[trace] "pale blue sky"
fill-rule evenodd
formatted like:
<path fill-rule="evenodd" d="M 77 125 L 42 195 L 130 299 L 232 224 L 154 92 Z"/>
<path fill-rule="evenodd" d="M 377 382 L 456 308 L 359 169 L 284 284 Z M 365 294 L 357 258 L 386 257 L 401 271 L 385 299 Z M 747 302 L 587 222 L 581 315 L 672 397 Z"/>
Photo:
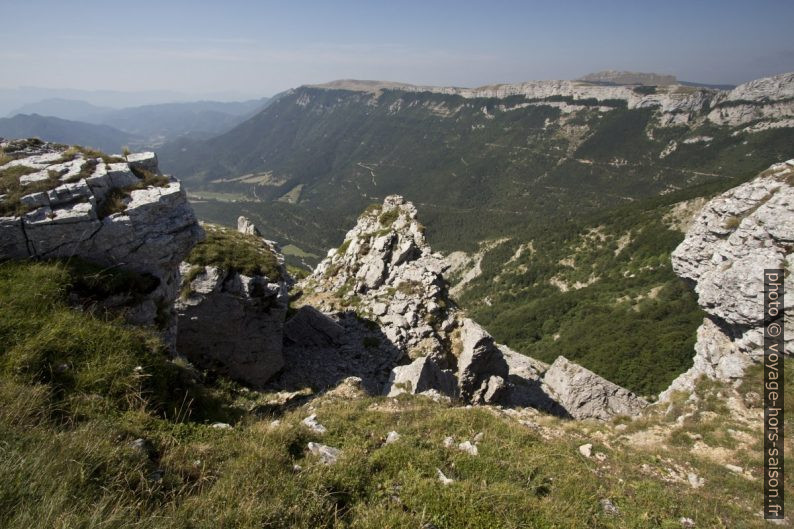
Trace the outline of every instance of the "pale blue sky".
<path fill-rule="evenodd" d="M 56 88 L 131 90 L 158 89 L 194 94 L 229 92 L 253 96 L 270 95 L 290 87 L 342 78 L 381 79 L 426 84 L 469 86 L 536 79 L 571 79 L 593 71 L 610 68 L 676 74 L 679 79 L 715 83 L 738 83 L 758 77 L 794 70 L 794 0 L 628 1 L 413 1 L 254 1 L 234 0 L 194 1 L 0 0 L 0 87 L 37 86 Z"/>

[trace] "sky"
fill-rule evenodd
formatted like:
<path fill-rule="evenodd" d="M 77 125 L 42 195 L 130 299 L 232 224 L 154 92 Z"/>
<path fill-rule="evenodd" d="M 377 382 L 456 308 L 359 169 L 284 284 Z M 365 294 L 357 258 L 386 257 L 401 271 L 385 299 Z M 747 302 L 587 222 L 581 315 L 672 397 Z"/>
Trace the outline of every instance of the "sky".
<path fill-rule="evenodd" d="M 31 86 L 62 89 L 135 91 L 155 90 L 222 99 L 269 96 L 294 86 L 347 78 L 389 80 L 419 84 L 469 86 L 540 79 L 572 79 L 594 71 L 613 69 L 673 74 L 686 81 L 732 84 L 794 70 L 794 0 L 699 0 L 501 1 L 355 1 L 134 0 L 0 0 L 0 89 Z"/>

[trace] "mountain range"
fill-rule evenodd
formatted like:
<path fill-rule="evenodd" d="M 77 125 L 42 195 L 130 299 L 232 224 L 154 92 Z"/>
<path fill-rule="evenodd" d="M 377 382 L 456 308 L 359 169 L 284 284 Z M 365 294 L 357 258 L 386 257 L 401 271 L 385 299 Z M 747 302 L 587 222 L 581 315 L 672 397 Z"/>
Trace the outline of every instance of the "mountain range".
<path fill-rule="evenodd" d="M 51 98 L 20 106 L 11 112 L 8 118 L 0 119 L 0 134 L 9 137 L 22 137 L 18 131 L 25 131 L 25 136 L 35 136 L 47 141 L 54 141 L 72 144 L 91 145 L 117 153 L 123 145 L 135 148 L 152 148 L 184 136 L 196 139 L 204 139 L 223 133 L 262 110 L 268 104 L 268 98 L 236 102 L 201 101 L 191 102 L 165 103 L 121 108 L 121 109 L 95 105 L 81 100 Z"/>
<path fill-rule="evenodd" d="M 695 332 L 702 315 L 691 293 L 670 269 L 669 254 L 683 237 L 691 210 L 702 199 L 741 183 L 778 160 L 789 159 L 794 138 L 794 73 L 754 81 L 729 90 L 681 85 L 624 85 L 577 81 L 541 81 L 475 88 L 431 87 L 388 82 L 345 80 L 288 91 L 257 115 L 219 136 L 205 140 L 180 139 L 158 150 L 162 167 L 184 181 L 199 217 L 232 226 L 239 214 L 249 217 L 268 235 L 282 243 L 289 263 L 305 267 L 314 266 L 330 247 L 338 246 L 361 210 L 391 194 L 401 194 L 417 206 L 433 247 L 453 256 L 456 299 L 501 342 L 547 362 L 563 354 L 601 375 L 645 395 L 660 390 L 690 365 Z"/>

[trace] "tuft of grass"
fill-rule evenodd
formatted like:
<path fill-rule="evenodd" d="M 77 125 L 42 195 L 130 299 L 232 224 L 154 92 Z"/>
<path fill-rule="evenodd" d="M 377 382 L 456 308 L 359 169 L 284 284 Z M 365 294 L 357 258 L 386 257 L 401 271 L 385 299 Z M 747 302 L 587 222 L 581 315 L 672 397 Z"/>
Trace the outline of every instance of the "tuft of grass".
<path fill-rule="evenodd" d="M 726 219 L 723 226 L 726 229 L 736 229 L 739 225 L 741 223 L 741 219 L 739 217 L 733 216 Z"/>
<path fill-rule="evenodd" d="M 238 272 L 245 275 L 261 275 L 266 276 L 272 281 L 282 280 L 280 267 L 276 256 L 260 238 L 252 235 L 246 235 L 233 230 L 214 225 L 205 225 L 206 239 L 195 246 L 186 261 L 193 265 L 204 266 L 215 266 L 227 272 Z"/>
<path fill-rule="evenodd" d="M 381 204 L 374 203 L 367 206 L 362 213 L 360 217 L 371 215 L 378 215 L 380 212 L 382 207 Z"/>
<path fill-rule="evenodd" d="M 130 167 L 130 169 L 141 181 L 130 189 L 132 190 L 137 189 L 143 189 L 149 187 L 163 187 L 169 184 L 170 180 L 167 176 L 157 174 L 145 169 L 137 167 Z"/>
<path fill-rule="evenodd" d="M 337 255 L 342 255 L 346 252 L 349 247 L 351 243 L 351 240 L 347 239 L 338 247 L 337 251 Z"/>
<path fill-rule="evenodd" d="M 109 191 L 97 208 L 97 215 L 99 219 L 103 219 L 115 213 L 119 213 L 125 210 L 127 205 L 126 199 L 129 198 L 129 193 L 124 189 L 117 188 Z"/>
<path fill-rule="evenodd" d="M 0 171 L 0 194 L 6 195 L 4 199 L 0 202 L 0 216 L 10 216 L 21 215 L 28 212 L 30 208 L 22 204 L 20 200 L 23 196 L 34 193 L 52 189 L 60 184 L 59 175 L 53 171 L 50 172 L 47 179 L 38 182 L 34 182 L 23 187 L 20 183 L 20 177 L 38 171 L 38 169 L 22 166 L 15 166 L 10 168 Z"/>
<path fill-rule="evenodd" d="M 311 274 L 311 270 L 303 267 L 299 267 L 294 265 L 287 265 L 288 272 L 292 278 L 296 281 L 301 281 L 307 277 Z"/>
<path fill-rule="evenodd" d="M 399 217 L 400 212 L 398 208 L 394 208 L 383 212 L 380 214 L 379 219 L 380 224 L 385 227 L 391 226 Z"/>

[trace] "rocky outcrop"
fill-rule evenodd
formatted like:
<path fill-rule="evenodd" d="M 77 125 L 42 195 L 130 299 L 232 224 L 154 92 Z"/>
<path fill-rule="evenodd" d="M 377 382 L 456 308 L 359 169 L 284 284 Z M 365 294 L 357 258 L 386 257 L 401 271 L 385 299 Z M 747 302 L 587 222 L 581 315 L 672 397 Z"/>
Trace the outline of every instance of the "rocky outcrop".
<path fill-rule="evenodd" d="M 794 72 L 760 79 L 741 84 L 729 92 L 722 92 L 716 95 L 711 102 L 707 119 L 719 125 L 738 126 L 753 122 L 764 121 L 773 122 L 794 116 Z"/>
<path fill-rule="evenodd" d="M 448 267 L 441 254 L 433 253 L 424 238 L 424 228 L 416 221 L 416 208 L 397 195 L 385 198 L 383 206 L 371 208 L 360 217 L 355 227 L 347 233 L 345 240 L 339 248 L 331 250 L 305 283 L 305 290 L 311 293 L 318 307 L 327 310 L 353 310 L 378 324 L 389 341 L 413 358 L 430 354 L 442 354 L 453 322 L 449 318 L 449 301 L 442 273 Z"/>
<path fill-rule="evenodd" d="M 753 180 L 728 191 L 708 202 L 688 231 L 685 239 L 672 254 L 673 269 L 680 276 L 694 284 L 699 304 L 708 315 L 699 330 L 693 367 L 674 381 L 670 388 L 660 395 L 664 400 L 677 390 L 691 391 L 700 376 L 726 381 L 738 380 L 748 365 L 763 356 L 763 270 L 778 268 L 790 270 L 793 264 L 794 230 L 794 159 L 771 167 Z M 793 296 L 786 296 L 786 327 L 791 328 L 791 308 L 794 304 Z M 787 334 L 786 351 L 794 349 L 792 333 Z"/>
<path fill-rule="evenodd" d="M 382 206 L 372 207 L 363 214 L 338 249 L 331 250 L 309 278 L 301 284 L 304 305 L 286 325 L 285 372 L 278 379 L 294 386 L 307 383 L 327 387 L 349 375 L 361 377 L 365 385 L 391 397 L 403 393 L 441 395 L 466 403 L 511 406 L 529 406 L 562 416 L 606 418 L 617 413 L 632 413 L 645 404 L 629 392 L 567 361 L 567 369 L 551 371 L 553 384 L 544 384 L 547 365 L 497 344 L 485 330 L 458 310 L 448 297 L 443 272 L 448 268 L 441 255 L 432 252 L 426 242 L 413 205 L 398 196 L 388 196 Z M 589 374 L 585 382 L 597 385 L 588 392 L 576 384 L 584 371 Z"/>
<path fill-rule="evenodd" d="M 649 404 L 628 390 L 606 380 L 592 372 L 560 356 L 555 361 L 546 372 L 543 378 L 543 385 L 548 395 L 562 407 L 572 417 L 578 419 L 586 419 L 591 418 L 605 420 L 617 415 L 636 415 Z"/>
<path fill-rule="evenodd" d="M 508 392 L 506 380 L 508 376 L 509 368 L 500 350 L 496 345 L 492 337 L 480 326 L 468 318 L 461 318 L 458 325 L 462 350 L 457 359 L 458 369 L 458 377 L 461 397 L 465 400 L 477 403 L 490 403 L 503 402 Z"/>
<path fill-rule="evenodd" d="M 7 216 L 0 218 L 0 258 L 33 258 L 42 259 L 77 257 L 110 267 L 117 267 L 156 278 L 156 287 L 133 306 L 125 308 L 125 317 L 134 324 L 156 325 L 162 330 L 166 343 L 173 348 L 176 332 L 176 319 L 172 304 L 179 290 L 179 263 L 202 237 L 202 232 L 180 183 L 160 174 L 155 153 L 137 153 L 125 158 L 119 156 L 111 157 L 93 151 L 40 142 L 36 140 L 17 140 L 0 143 L 6 155 L 13 159 L 0 167 L 4 188 L 0 193 L 0 205 Z"/>
<path fill-rule="evenodd" d="M 240 254 L 223 245 L 247 244 L 255 257 L 258 253 L 274 256 L 277 264 L 267 276 L 262 273 L 245 273 L 233 267 L 233 263 L 206 264 L 201 245 L 180 266 L 183 279 L 182 293 L 176 304 L 179 320 L 177 346 L 179 351 L 199 367 L 210 369 L 256 387 L 261 387 L 284 366 L 282 351 L 284 321 L 289 303 L 288 292 L 290 281 L 281 253 L 274 242 L 263 239 L 253 224 L 243 217 L 238 220 L 238 233 L 246 237 L 236 238 L 225 229 L 215 226 L 205 227 L 211 240 L 204 244 L 218 245 L 220 250 Z"/>

